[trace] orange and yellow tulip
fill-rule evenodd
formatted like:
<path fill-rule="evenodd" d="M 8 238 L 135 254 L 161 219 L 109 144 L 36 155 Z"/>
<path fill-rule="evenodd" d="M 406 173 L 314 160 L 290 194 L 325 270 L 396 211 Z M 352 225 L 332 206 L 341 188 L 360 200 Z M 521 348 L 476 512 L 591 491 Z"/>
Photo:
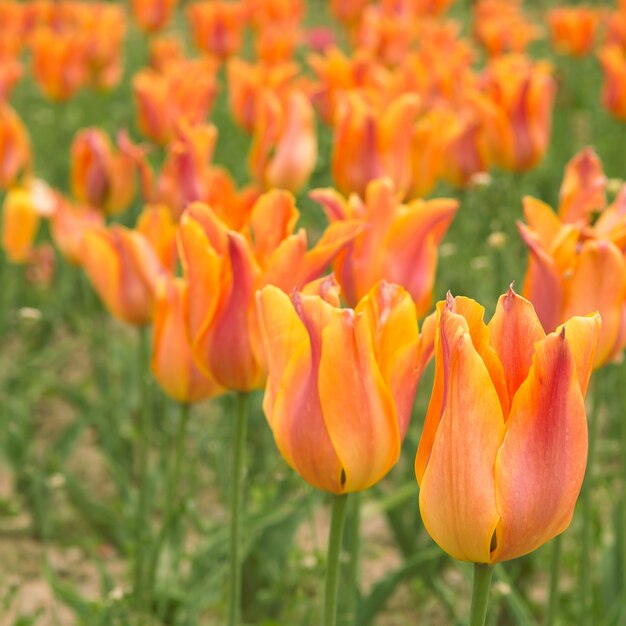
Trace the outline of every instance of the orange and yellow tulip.
<path fill-rule="evenodd" d="M 184 213 L 180 224 L 179 245 L 185 276 L 189 284 L 189 328 L 194 357 L 199 367 L 229 390 L 248 391 L 261 387 L 265 379 L 265 369 L 259 345 L 257 324 L 254 308 L 254 294 L 261 287 L 272 284 L 286 290 L 301 286 L 320 275 L 333 258 L 355 235 L 361 226 L 353 222 L 331 225 L 312 250 L 307 251 L 306 232 L 302 229 L 293 233 L 299 215 L 292 195 L 285 191 L 274 190 L 261 195 L 252 209 L 248 222 L 240 232 L 229 229 L 206 204 L 194 203 Z"/>
<path fill-rule="evenodd" d="M 81 247 L 81 260 L 82 266 L 103 303 L 113 316 L 127 323 L 138 326 L 148 325 L 153 318 L 156 283 L 159 277 L 165 271 L 161 265 L 156 254 L 144 236 L 138 232 L 116 225 L 110 228 L 90 229 L 83 235 Z"/>
<path fill-rule="evenodd" d="M 133 159 L 123 151 L 115 151 L 107 134 L 102 130 L 95 128 L 89 128 L 80 131 L 75 137 L 71 149 L 71 186 L 73 194 L 78 201 L 97 209 L 107 215 L 117 214 L 125 210 L 133 200 L 136 191 L 135 178 L 136 173 Z"/>
<path fill-rule="evenodd" d="M 194 363 L 186 329 L 188 314 L 188 306 L 187 285 L 183 279 L 164 276 L 157 281 L 153 334 L 153 350 L 151 364 L 151 370 L 158 383 L 169 396 L 181 403 L 190 404 L 218 395 L 222 391 L 215 381 L 200 371 Z"/>
<path fill-rule="evenodd" d="M 363 230 L 335 260 L 334 270 L 349 305 L 354 307 L 381 279 L 401 285 L 410 293 L 415 303 L 418 317 L 423 316 L 430 308 L 438 257 L 437 246 L 445 234 L 458 208 L 458 202 L 450 199 L 416 200 L 406 205 L 399 203 L 392 180 L 385 178 L 373 181 L 367 186 L 364 200 L 353 194 L 347 201 L 331 188 L 311 191 L 311 197 L 323 205 L 331 224 L 348 220 L 362 222 Z"/>
<path fill-rule="evenodd" d="M 547 336 L 531 304 L 511 289 L 499 301 L 490 324 L 483 322 L 484 308 L 470 298 L 450 296 L 438 304 L 435 340 L 435 381 L 414 468 L 420 487 L 420 508 L 425 527 L 441 548 L 458 560 L 490 564 L 515 558 L 533 551 L 568 528 L 585 473 L 587 453 L 587 427 L 584 401 L 600 331 L 600 315 L 573 318 Z"/>
<path fill-rule="evenodd" d="M 266 286 L 257 296 L 257 308 L 269 373 L 263 407 L 279 450 L 289 465 L 314 487 L 336 494 L 361 491 L 380 481 L 397 461 L 410 418 L 415 390 L 422 371 L 432 352 L 432 344 L 426 331 L 420 337 L 414 306 L 408 293 L 398 286 L 382 282 L 375 286 L 354 310 L 338 308 L 339 293 L 331 276 L 306 286 L 301 293 L 294 291 L 291 297 L 275 286 Z M 428 321 L 424 324 L 432 330 L 433 324 Z"/>
<path fill-rule="evenodd" d="M 547 15 L 552 44 L 556 50 L 564 54 L 577 57 L 584 56 L 592 51 L 602 14 L 599 10 L 584 6 L 560 7 L 551 9 Z"/>
<path fill-rule="evenodd" d="M 133 17 L 140 28 L 145 32 L 152 33 L 159 31 L 169 22 L 178 3 L 178 0 L 131 0 L 131 6 Z"/>
<path fill-rule="evenodd" d="M 174 220 L 171 209 L 164 205 L 155 204 L 153 205 L 147 205 L 141 213 L 137 221 L 136 230 L 144 236 L 156 253 L 163 267 L 173 275 L 175 273 L 177 261 L 177 250 L 176 246 L 177 230 L 177 225 Z"/>
<path fill-rule="evenodd" d="M 0 102 L 0 189 L 6 189 L 18 183 L 23 176 L 31 169 L 31 152 L 29 135 L 23 123 L 15 111 L 7 104 Z"/>
<path fill-rule="evenodd" d="M 33 244 L 39 228 L 40 216 L 34 204 L 31 192 L 24 188 L 14 188 L 7 193 L 2 208 L 2 247 L 10 263 L 19 264 L 27 262 L 33 248 Z"/>
<path fill-rule="evenodd" d="M 197 49 L 205 53 L 216 56 L 221 59 L 225 59 L 237 53 L 241 47 L 243 31 L 246 17 L 244 7 L 240 2 L 225 2 L 221 0 L 212 0 L 193 3 L 187 9 L 187 15 L 191 30 L 194 43 Z"/>
<path fill-rule="evenodd" d="M 602 102 L 605 108 L 613 115 L 622 121 L 626 121 L 626 49 L 618 45 L 610 45 L 600 49 L 598 55 L 603 71 Z"/>

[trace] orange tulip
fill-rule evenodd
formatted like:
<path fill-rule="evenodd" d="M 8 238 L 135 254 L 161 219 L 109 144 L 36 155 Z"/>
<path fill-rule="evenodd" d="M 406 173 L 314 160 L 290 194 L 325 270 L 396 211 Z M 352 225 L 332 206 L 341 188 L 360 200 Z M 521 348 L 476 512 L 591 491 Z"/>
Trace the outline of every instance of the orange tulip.
<path fill-rule="evenodd" d="M 30 140 L 26 128 L 15 111 L 7 104 L 0 102 L 0 189 L 6 189 L 19 182 L 22 177 L 31 169 L 31 155 Z"/>
<path fill-rule="evenodd" d="M 179 37 L 172 35 L 165 35 L 151 39 L 149 46 L 149 66 L 158 72 L 164 72 L 170 63 L 176 63 L 185 60 L 184 43 Z"/>
<path fill-rule="evenodd" d="M 366 489 L 382 479 L 397 461 L 410 418 L 414 395 L 419 377 L 432 352 L 432 343 L 426 330 L 420 338 L 414 306 L 410 297 L 401 287 L 381 282 L 352 310 L 338 308 L 338 290 L 331 277 L 309 285 L 300 293 L 294 292 L 291 298 L 278 288 L 267 286 L 256 296 L 260 325 L 269 371 L 263 407 L 279 450 L 289 465 L 314 487 L 336 494 L 348 493 Z M 433 324 L 427 321 L 424 326 L 432 330 Z"/>
<path fill-rule="evenodd" d="M 425 527 L 440 547 L 458 560 L 489 564 L 512 559 L 533 551 L 569 527 L 584 475 L 587 455 L 587 427 L 584 401 L 600 330 L 600 315 L 573 318 L 547 336 L 531 304 L 510 290 L 499 299 L 495 314 L 487 326 L 483 321 L 484 308 L 471 299 L 451 296 L 437 305 L 437 327 L 435 337 L 435 381 L 415 464 L 416 474 L 420 487 L 420 508 Z"/>
<path fill-rule="evenodd" d="M 54 101 L 67 101 L 87 82 L 87 66 L 86 62 L 88 41 L 84 34 L 77 31 L 56 32 L 50 28 L 41 28 L 34 33 L 31 42 L 33 74 L 38 85 L 46 97 Z"/>
<path fill-rule="evenodd" d="M 33 248 L 33 244 L 39 228 L 40 217 L 33 203 L 32 195 L 29 190 L 22 188 L 14 188 L 6 195 L 2 209 L 2 246 L 8 260 L 13 264 L 25 263 L 28 259 Z"/>
<path fill-rule="evenodd" d="M 131 7 L 134 18 L 140 28 L 149 33 L 153 33 L 159 31 L 169 22 L 178 3 L 178 0 L 131 0 Z"/>
<path fill-rule="evenodd" d="M 368 183 L 372 180 L 384 176 L 389 176 L 394 182 L 399 195 L 404 197 L 410 185 L 410 163 L 411 133 L 406 130 L 411 129 L 415 121 L 419 106 L 419 99 L 414 94 L 403 94 L 392 101 L 388 106 L 378 107 L 367 101 L 362 94 L 354 92 L 347 94 L 338 107 L 334 127 L 334 137 L 331 168 L 334 180 L 338 188 L 344 193 L 355 192 L 362 196 Z"/>
<path fill-rule="evenodd" d="M 244 0 L 244 11 L 248 19 L 257 30 L 261 30 L 269 24 L 291 22 L 296 24 L 300 22 L 306 13 L 306 5 L 304 0 Z"/>
<path fill-rule="evenodd" d="M 317 139 L 314 112 L 310 103 L 303 93 L 295 91 L 289 94 L 283 103 L 277 95 L 267 89 L 262 93 L 258 107 L 253 139 L 249 155 L 249 166 L 254 179 L 265 188 L 282 188 L 297 192 L 305 185 L 315 166 L 317 155 Z"/>
<path fill-rule="evenodd" d="M 483 87 L 480 93 L 476 92 L 471 97 L 476 106 L 486 134 L 491 160 L 498 166 L 511 171 L 524 171 L 535 166 L 543 157 L 547 149 L 550 136 L 552 111 L 556 89 L 556 85 L 551 75 L 551 69 L 547 64 L 539 63 L 534 64 L 524 57 L 511 56 L 498 58 L 490 63 L 483 76 Z"/>
<path fill-rule="evenodd" d="M 265 369 L 260 351 L 253 296 L 258 289 L 270 283 L 288 291 L 320 275 L 333 258 L 358 232 L 360 225 L 353 222 L 331 225 L 312 250 L 307 251 L 306 231 L 293 232 L 299 216 L 292 195 L 285 191 L 274 190 L 261 195 L 251 211 L 249 221 L 241 232 L 229 230 L 206 204 L 194 203 L 184 213 L 181 221 L 179 238 L 182 263 L 189 286 L 189 325 L 194 357 L 199 367 L 214 378 L 226 389 L 248 391 L 262 386 L 265 378 Z"/>
<path fill-rule="evenodd" d="M 333 16 L 341 23 L 350 28 L 357 25 L 363 12 L 366 8 L 370 1 L 371 0 L 331 0 L 330 5 L 330 10 Z"/>
<path fill-rule="evenodd" d="M 577 57 L 583 56 L 592 51 L 596 35 L 602 16 L 600 11 L 588 7 L 579 6 L 575 7 L 559 7 L 550 10 L 547 14 L 552 44 L 558 52 Z"/>
<path fill-rule="evenodd" d="M 612 114 L 622 121 L 626 121 L 626 50 L 620 46 L 616 45 L 613 45 L 604 47 L 597 53 L 603 70 L 604 78 L 602 89 L 602 102 L 605 108 Z"/>
<path fill-rule="evenodd" d="M 133 200 L 135 193 L 135 169 L 133 159 L 123 151 L 118 152 L 113 149 L 110 139 L 102 130 L 95 128 L 83 129 L 75 136 L 71 149 L 71 183 L 72 191 L 77 200 L 101 211 L 107 215 L 117 214 L 125 210 Z"/>
<path fill-rule="evenodd" d="M 81 247 L 81 262 L 86 273 L 99 296 L 106 307 L 113 316 L 127 323 L 139 326 L 150 324 L 153 316 L 155 289 L 158 278 L 164 271 L 156 254 L 144 236 L 138 232 L 117 225 L 110 228 L 90 229 L 83 235 Z"/>
<path fill-rule="evenodd" d="M 335 272 L 349 305 L 354 306 L 382 279 L 402 285 L 411 295 L 415 303 L 418 316 L 423 316 L 430 307 L 437 263 L 437 247 L 447 230 L 458 207 L 458 202 L 450 199 L 416 200 L 406 205 L 400 204 L 395 193 L 394 186 L 390 179 L 378 179 L 366 186 L 365 201 L 354 195 L 347 201 L 332 189 L 322 189 L 311 191 L 311 197 L 322 204 L 332 224 L 348 220 L 360 221 L 364 227 L 362 231 L 355 239 L 337 258 L 334 264 Z"/>
<path fill-rule="evenodd" d="M 604 207 L 604 177 L 596 157 L 588 149 L 570 163 L 561 191 L 560 220 L 548 205 L 528 196 L 524 200 L 524 214 L 528 224 L 517 224 L 522 238 L 531 251 L 524 286 L 524 294 L 534 305 L 544 329 L 548 332 L 573 315 L 583 315 L 598 310 L 602 318 L 602 328 L 594 366 L 599 367 L 617 357 L 626 345 L 626 188 L 609 208 Z M 598 209 L 604 210 L 599 219 L 592 225 L 592 212 Z"/>
<path fill-rule="evenodd" d="M 188 315 L 188 307 L 187 284 L 180 278 L 162 277 L 157 284 L 153 336 L 153 349 L 151 365 L 152 372 L 159 384 L 168 395 L 179 402 L 190 404 L 218 395 L 222 391 L 216 382 L 201 372 L 194 363 L 186 331 L 186 322 Z"/>
<path fill-rule="evenodd" d="M 173 274 L 176 270 L 177 256 L 176 244 L 177 226 L 173 218 L 171 210 L 166 205 L 147 205 L 139 216 L 136 227 L 136 230 L 144 236 L 156 253 L 163 267 Z"/>
<path fill-rule="evenodd" d="M 243 30 L 245 23 L 245 13 L 243 5 L 239 2 L 226 2 L 220 0 L 197 2 L 188 6 L 187 15 L 192 33 L 192 37 L 195 45 L 200 51 L 213 55 L 221 59 L 225 59 L 236 54 L 241 47 Z"/>

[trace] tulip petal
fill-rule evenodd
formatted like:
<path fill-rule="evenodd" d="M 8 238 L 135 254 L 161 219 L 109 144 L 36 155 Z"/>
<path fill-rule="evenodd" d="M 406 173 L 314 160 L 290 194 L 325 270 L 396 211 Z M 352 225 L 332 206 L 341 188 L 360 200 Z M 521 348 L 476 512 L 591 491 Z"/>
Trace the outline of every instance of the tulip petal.
<path fill-rule="evenodd" d="M 523 208 L 524 216 L 530 228 L 539 239 L 543 248 L 549 250 L 563 225 L 556 214 L 549 205 L 533 197 L 525 196 L 523 199 Z"/>
<path fill-rule="evenodd" d="M 494 561 L 508 560 L 530 552 L 561 532 L 569 525 L 585 472 L 587 453 L 587 430 L 585 409 L 575 362 L 567 330 L 551 334 L 538 344 L 529 375 L 516 394 L 507 425 L 506 434 L 496 462 L 496 492 L 501 521 L 497 531 L 497 544 L 493 557 Z"/>
<path fill-rule="evenodd" d="M 491 541 L 499 520 L 494 483 L 494 467 L 497 453 L 504 434 L 504 419 L 500 402 L 488 371 L 472 342 L 467 323 L 461 316 L 444 309 L 441 314 L 437 370 L 443 370 L 444 387 L 442 413 L 425 471 L 421 479 L 420 508 L 425 527 L 431 536 L 442 548 L 456 559 L 483 563 L 489 562 Z"/>
<path fill-rule="evenodd" d="M 602 327 L 601 318 L 598 312 L 584 317 L 576 316 L 571 318 L 564 324 L 558 327 L 556 332 L 561 332 L 564 327 L 575 362 L 581 391 L 584 397 L 588 387 L 591 374 L 594 366 L 595 358 Z"/>

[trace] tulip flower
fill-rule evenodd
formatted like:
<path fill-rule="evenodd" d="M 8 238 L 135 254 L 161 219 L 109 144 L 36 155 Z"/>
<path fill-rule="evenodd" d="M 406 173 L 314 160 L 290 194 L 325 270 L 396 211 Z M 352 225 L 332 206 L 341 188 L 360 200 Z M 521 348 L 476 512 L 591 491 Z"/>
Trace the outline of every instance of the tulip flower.
<path fill-rule="evenodd" d="M 177 63 L 185 60 L 184 44 L 180 38 L 173 35 L 164 35 L 151 39 L 149 46 L 149 66 L 158 72 L 164 72 L 170 63 Z"/>
<path fill-rule="evenodd" d="M 133 159 L 123 151 L 118 152 L 113 149 L 109 137 L 101 129 L 92 128 L 82 130 L 76 135 L 71 147 L 71 183 L 72 191 L 77 200 L 101 211 L 107 215 L 120 213 L 129 206 L 135 196 L 135 169 Z"/>
<path fill-rule="evenodd" d="M 416 200 L 406 205 L 400 203 L 395 193 L 394 185 L 390 179 L 378 179 L 367 185 L 364 201 L 354 194 L 347 201 L 332 189 L 319 189 L 311 192 L 311 197 L 323 206 L 332 225 L 347 220 L 355 220 L 361 222 L 365 228 L 337 258 L 334 264 L 334 269 L 349 306 L 355 306 L 381 279 L 402 285 L 411 295 L 415 303 L 418 317 L 423 316 L 430 307 L 437 263 L 437 247 L 447 230 L 458 207 L 458 202 L 450 199 Z"/>
<path fill-rule="evenodd" d="M 186 332 L 186 322 L 188 315 L 187 285 L 182 279 L 165 276 L 157 281 L 153 337 L 152 372 L 159 384 L 168 395 L 179 402 L 186 404 L 195 403 L 219 394 L 221 390 L 215 381 L 200 371 L 193 362 L 191 349 Z"/>
<path fill-rule="evenodd" d="M 579 7 L 560 7 L 551 9 L 547 15 L 552 43 L 555 49 L 561 53 L 577 57 L 583 56 L 591 52 L 602 15 L 600 11 L 589 7 L 581 6 Z"/>
<path fill-rule="evenodd" d="M 158 278 L 164 271 L 156 254 L 144 236 L 138 232 L 117 225 L 110 228 L 92 229 L 84 234 L 81 247 L 81 262 L 86 273 L 99 296 L 111 314 L 122 321 L 137 326 L 143 326 L 152 322 L 156 284 Z"/>
<path fill-rule="evenodd" d="M 178 0 L 131 0 L 131 7 L 133 16 L 139 27 L 145 32 L 152 33 L 159 31 L 169 22 L 174 11 L 178 3 Z"/>
<path fill-rule="evenodd" d="M 13 188 L 6 196 L 2 209 L 2 247 L 9 261 L 14 264 L 25 263 L 28 259 L 33 248 L 33 244 L 39 228 L 40 217 L 33 203 L 32 196 L 28 190 L 23 188 Z"/>
<path fill-rule="evenodd" d="M 195 46 L 201 51 L 219 58 L 225 59 L 236 54 L 241 46 L 245 17 L 244 6 L 239 2 L 225 2 L 221 0 L 195 2 L 187 8 L 187 16 L 190 25 Z"/>
<path fill-rule="evenodd" d="M 331 14 L 342 24 L 349 28 L 354 28 L 358 23 L 360 18 L 370 1 L 371 0 L 331 0 L 330 5 Z"/>
<path fill-rule="evenodd" d="M 172 274 L 175 274 L 177 259 L 176 241 L 177 233 L 177 226 L 170 209 L 166 205 L 147 205 L 140 215 L 137 221 L 136 230 L 144 236 L 156 253 L 160 261 L 162 266 Z"/>
<path fill-rule="evenodd" d="M 274 190 L 261 195 L 252 209 L 248 222 L 240 233 L 229 229 L 208 206 L 198 203 L 191 204 L 183 215 L 180 223 L 179 246 L 185 276 L 189 284 L 189 325 L 194 357 L 198 366 L 225 388 L 240 391 L 249 391 L 264 385 L 265 369 L 260 350 L 254 306 L 254 292 L 268 283 L 286 290 L 300 287 L 319 275 L 348 242 L 355 236 L 362 226 L 354 221 L 331 225 L 312 250 L 306 250 L 306 233 L 303 229 L 293 233 L 299 214 L 289 192 Z"/>
<path fill-rule="evenodd" d="M 531 304 L 511 289 L 498 300 L 495 314 L 487 326 L 483 320 L 484 308 L 469 298 L 450 296 L 438 304 L 435 340 L 435 382 L 414 466 L 420 487 L 420 509 L 426 530 L 443 549 L 458 560 L 490 564 L 526 555 L 565 530 L 569 525 L 584 476 L 587 456 L 587 427 L 584 401 L 600 331 L 600 315 L 573 318 L 547 336 Z"/>
<path fill-rule="evenodd" d="M 524 214 L 528 224 L 519 223 L 518 227 L 524 243 L 529 247 L 530 253 L 523 294 L 533 303 L 545 331 L 550 332 L 570 317 L 598 311 L 602 317 L 602 328 L 594 366 L 599 367 L 619 356 L 626 343 L 626 260 L 624 254 L 626 247 L 626 188 L 621 192 L 613 204 L 606 209 L 603 202 L 605 181 L 598 160 L 588 149 L 570 161 L 561 191 L 561 204 L 558 217 L 547 204 L 530 197 L 524 198 Z M 592 225 L 592 211 L 602 209 L 601 217 Z"/>
<path fill-rule="evenodd" d="M 331 276 L 313 283 L 289 296 L 275 286 L 267 286 L 257 295 L 257 308 L 269 374 L 263 405 L 264 410 L 279 450 L 289 465 L 314 487 L 336 494 L 342 494 L 366 489 L 382 479 L 397 461 L 410 418 L 414 395 L 419 378 L 432 350 L 432 319 L 425 323 L 424 337 L 419 335 L 415 309 L 409 294 L 399 286 L 382 282 L 373 287 L 354 310 L 338 308 L 339 293 Z"/>
<path fill-rule="evenodd" d="M 7 189 L 17 183 L 30 169 L 32 157 L 28 132 L 16 112 L 7 104 L 0 102 L 0 189 Z"/>
<path fill-rule="evenodd" d="M 394 181 L 399 195 L 403 197 L 410 186 L 410 156 L 411 133 L 407 131 L 414 124 L 419 106 L 419 100 L 414 94 L 404 94 L 395 99 L 387 107 L 375 107 L 361 95 L 353 92 L 346 95 L 338 107 L 334 127 L 334 137 L 331 168 L 334 180 L 339 190 L 345 193 L 355 192 L 362 196 L 368 183 L 372 180 L 388 175 Z"/>
<path fill-rule="evenodd" d="M 626 121 L 626 51 L 620 46 L 614 45 L 604 47 L 597 53 L 603 70 L 604 77 L 602 89 L 602 102 L 605 108 L 613 115 L 622 121 Z"/>
<path fill-rule="evenodd" d="M 273 23 L 283 23 L 290 22 L 296 24 L 300 23 L 306 12 L 306 5 L 304 0 L 244 0 L 244 11 L 248 20 L 257 31 L 261 30 L 266 26 Z"/>
<path fill-rule="evenodd" d="M 314 169 L 317 157 L 317 140 L 313 108 L 303 93 L 295 91 L 289 94 L 284 103 L 273 92 L 266 90 L 261 94 L 252 143 L 249 156 L 249 166 L 255 180 L 265 188 L 281 188 L 296 192 L 300 190 L 306 183 Z"/>

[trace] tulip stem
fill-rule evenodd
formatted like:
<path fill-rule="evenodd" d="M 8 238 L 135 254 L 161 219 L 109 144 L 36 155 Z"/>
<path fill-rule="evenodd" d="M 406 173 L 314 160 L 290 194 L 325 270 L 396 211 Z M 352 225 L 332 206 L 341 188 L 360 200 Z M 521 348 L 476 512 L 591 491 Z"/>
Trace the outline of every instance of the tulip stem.
<path fill-rule="evenodd" d="M 348 497 L 347 494 L 333 496 L 331 525 L 328 544 L 324 608 L 324 615 L 323 626 L 336 626 L 337 618 L 337 603 L 339 571 L 343 534 L 346 518 Z"/>
<path fill-rule="evenodd" d="M 242 559 L 240 553 L 241 513 L 243 496 L 244 452 L 246 435 L 247 419 L 249 408 L 249 393 L 238 392 L 236 396 L 237 409 L 232 446 L 232 458 L 230 492 L 230 541 L 229 570 L 230 574 L 229 589 L 229 603 L 228 626 L 238 626 L 240 621 L 241 601 L 241 585 Z"/>
<path fill-rule="evenodd" d="M 556 620 L 558 614 L 559 604 L 559 588 L 560 570 L 562 547 L 562 535 L 559 535 L 553 539 L 550 572 L 550 580 L 548 604 L 545 623 L 545 626 L 553 626 Z"/>
<path fill-rule="evenodd" d="M 354 626 L 356 621 L 357 605 L 359 594 L 359 566 L 360 544 L 360 514 L 361 502 L 360 493 L 356 492 L 350 498 L 347 515 L 345 533 L 343 539 L 343 545 L 348 556 L 345 568 L 346 593 L 344 595 L 345 600 L 339 605 L 339 626 Z"/>
<path fill-rule="evenodd" d="M 488 564 L 474 563 L 474 577 L 472 597 L 471 609 L 469 626 L 484 626 L 486 621 L 487 611 L 491 581 L 493 570 L 493 566 Z"/>

